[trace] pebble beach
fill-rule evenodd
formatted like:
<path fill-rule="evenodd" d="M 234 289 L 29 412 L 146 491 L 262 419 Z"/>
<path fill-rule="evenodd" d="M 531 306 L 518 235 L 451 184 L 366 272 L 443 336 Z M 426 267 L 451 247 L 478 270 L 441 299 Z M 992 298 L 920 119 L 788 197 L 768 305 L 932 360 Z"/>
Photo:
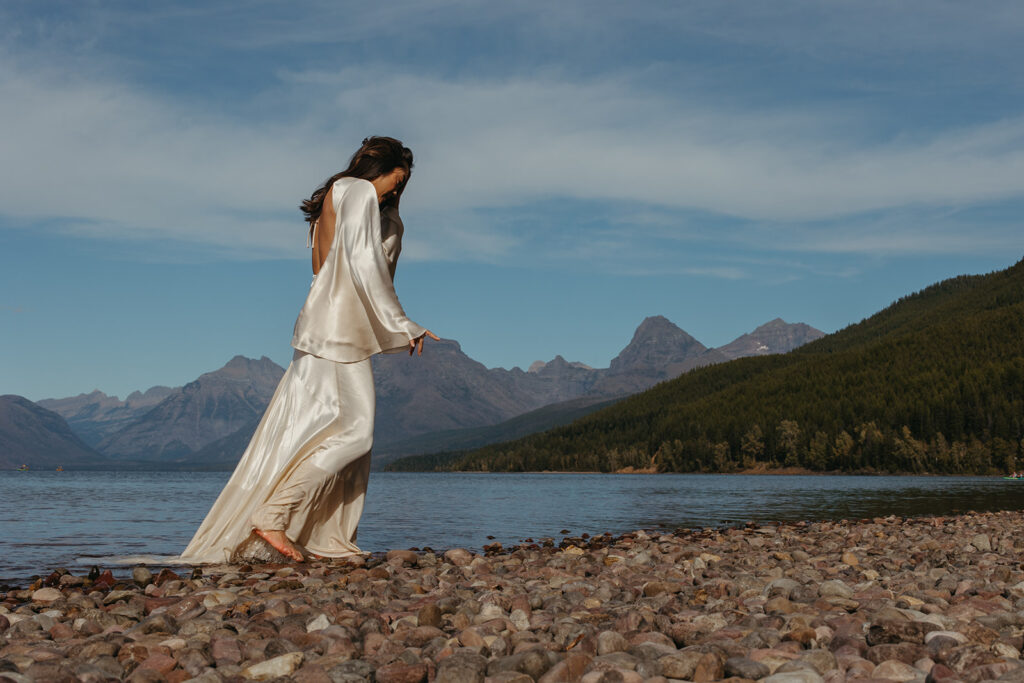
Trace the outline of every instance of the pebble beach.
<path fill-rule="evenodd" d="M 858 679 L 886 681 L 1024 681 L 1024 536 L 1024 512 L 993 512 L 956 516 L 797 523 L 544 539 L 508 547 L 493 544 L 476 553 L 466 550 L 401 550 L 350 560 L 315 560 L 300 564 L 232 565 L 164 569 L 139 567 L 123 578 L 101 570 L 82 577 L 58 569 L 30 585 L 0 594 L 0 681 L 233 681 L 266 680 L 321 682 L 378 681 L 383 683 L 578 681 L 605 683 L 676 680 L 829 683 Z"/>

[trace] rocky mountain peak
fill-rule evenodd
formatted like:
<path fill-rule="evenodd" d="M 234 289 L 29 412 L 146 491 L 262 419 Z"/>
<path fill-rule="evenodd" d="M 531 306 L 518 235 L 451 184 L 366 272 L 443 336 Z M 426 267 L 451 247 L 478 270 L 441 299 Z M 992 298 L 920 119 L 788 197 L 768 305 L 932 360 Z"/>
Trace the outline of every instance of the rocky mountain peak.
<path fill-rule="evenodd" d="M 576 361 L 567 361 L 562 355 L 556 355 L 556 357 L 548 362 L 538 360 L 532 363 L 526 372 L 530 373 L 555 372 L 570 369 L 592 370 L 595 369 L 584 363 Z"/>
<path fill-rule="evenodd" d="M 204 375 L 220 375 L 228 377 L 237 377 L 266 374 L 268 372 L 278 372 L 280 367 L 265 355 L 258 359 L 251 359 L 241 355 L 236 355 L 225 364 L 222 368 Z"/>
<path fill-rule="evenodd" d="M 790 324 L 780 318 L 776 318 L 739 337 L 732 342 L 718 349 L 728 360 L 741 357 L 779 353 L 785 353 L 824 336 L 823 332 L 803 323 Z"/>
<path fill-rule="evenodd" d="M 261 415 L 285 370 L 265 356 L 258 359 L 236 356 L 218 370 L 206 373 L 179 389 L 173 390 L 139 417 L 120 429 L 107 435 L 98 445 L 100 452 L 119 457 L 140 457 L 180 456 L 235 431 Z"/>
<path fill-rule="evenodd" d="M 91 465 L 104 461 L 103 457 L 93 450 L 74 434 L 63 417 L 23 397 L 15 395 L 2 395 L 0 399 L 0 461 L 0 468 L 7 469 L 23 464 L 29 464 L 33 467 L 52 467 L 63 464 L 70 466 Z"/>
<path fill-rule="evenodd" d="M 662 371 L 668 367 L 705 352 L 707 348 L 693 337 L 663 316 L 646 317 L 637 328 L 630 342 L 610 364 L 609 373 L 614 374 L 648 370 Z"/>
<path fill-rule="evenodd" d="M 155 405 L 175 391 L 175 389 L 167 386 L 157 385 L 143 392 L 137 390 L 128 395 L 125 400 L 125 404 L 135 408 L 140 408 Z"/>

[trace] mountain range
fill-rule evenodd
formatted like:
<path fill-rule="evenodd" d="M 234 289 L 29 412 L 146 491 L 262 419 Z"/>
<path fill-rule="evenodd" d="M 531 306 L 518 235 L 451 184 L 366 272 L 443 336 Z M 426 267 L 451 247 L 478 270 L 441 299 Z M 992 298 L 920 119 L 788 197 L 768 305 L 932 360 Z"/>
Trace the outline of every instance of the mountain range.
<path fill-rule="evenodd" d="M 776 319 L 718 349 L 709 349 L 661 315 L 644 319 L 629 343 L 606 369 L 597 369 L 556 356 L 552 361 L 533 363 L 528 370 L 488 368 L 466 355 L 454 339 L 431 344 L 424 356 L 411 358 L 401 353 L 373 358 L 378 401 L 374 459 L 377 466 L 397 456 L 491 443 L 563 424 L 622 397 L 643 390 L 696 367 L 719 363 L 738 357 L 785 352 L 824 335 L 812 327 Z M 232 469 L 247 444 L 284 371 L 267 357 L 255 360 L 237 356 L 220 369 L 206 373 L 182 387 L 154 387 L 121 400 L 98 391 L 73 397 L 42 400 L 35 407 L 53 415 L 35 426 L 36 431 L 49 423 L 58 433 L 74 435 L 93 458 L 108 458 L 120 467 L 156 467 Z M 22 434 L 0 428 L 0 452 L 25 452 Z"/>
<path fill-rule="evenodd" d="M 67 422 L 58 414 L 20 396 L 3 394 L 0 398 L 0 468 L 11 469 L 24 465 L 34 468 L 54 469 L 58 466 L 76 467 L 101 465 L 106 459 L 73 433 Z"/>
<path fill-rule="evenodd" d="M 785 354 L 737 359 L 733 362 L 704 367 L 600 409 L 566 426 L 465 452 L 415 456 L 392 463 L 391 470 L 535 471 L 540 470 L 605 471 L 635 470 L 687 472 L 760 471 L 789 467 L 815 471 L 986 474 L 1016 471 L 1024 461 L 1024 260 L 1005 270 L 982 275 L 954 277 L 902 298 L 869 318 Z M 760 348 L 758 335 L 737 341 L 731 352 L 741 354 Z"/>

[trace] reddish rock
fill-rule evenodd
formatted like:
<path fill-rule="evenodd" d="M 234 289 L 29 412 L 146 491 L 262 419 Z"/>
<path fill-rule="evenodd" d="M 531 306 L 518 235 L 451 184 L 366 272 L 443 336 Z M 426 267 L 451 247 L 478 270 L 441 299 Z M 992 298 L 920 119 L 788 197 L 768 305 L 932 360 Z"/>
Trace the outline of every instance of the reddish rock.
<path fill-rule="evenodd" d="M 870 647 L 865 654 L 865 658 L 874 663 L 879 664 L 887 660 L 895 660 L 912 665 L 916 661 L 928 656 L 928 651 L 924 646 L 913 643 L 894 643 L 892 644 L 882 644 Z"/>
<path fill-rule="evenodd" d="M 783 641 L 789 641 L 798 643 L 804 647 L 810 647 L 812 642 L 817 639 L 817 634 L 815 630 L 810 628 L 799 628 L 788 632 L 783 635 Z"/>
<path fill-rule="evenodd" d="M 592 661 L 592 656 L 581 653 L 573 653 L 568 655 L 561 661 L 557 663 L 538 679 L 538 683 L 558 683 L 578 681 Z"/>
<path fill-rule="evenodd" d="M 958 673 L 941 663 L 936 663 L 932 667 L 927 676 L 926 681 L 929 683 L 933 683 L 939 681 L 958 679 Z"/>
<path fill-rule="evenodd" d="M 417 622 L 419 626 L 430 626 L 440 628 L 443 622 L 441 611 L 437 604 L 432 602 L 424 605 L 417 611 Z"/>
<path fill-rule="evenodd" d="M 210 642 L 211 650 L 211 654 L 218 667 L 226 665 L 234 665 L 239 664 L 243 660 L 241 648 L 237 639 L 225 636 L 213 636 Z"/>
<path fill-rule="evenodd" d="M 459 634 L 458 639 L 461 644 L 466 647 L 479 648 L 486 645 L 482 635 L 478 629 L 471 627 L 462 630 Z"/>
<path fill-rule="evenodd" d="M 473 554 L 466 550 L 461 548 L 454 548 L 444 552 L 444 558 L 449 562 L 457 566 L 467 566 L 473 561 Z"/>
<path fill-rule="evenodd" d="M 389 563 L 401 565 L 403 564 L 407 565 L 414 566 L 418 563 L 419 556 L 415 551 L 407 550 L 391 550 L 386 553 L 386 559 Z"/>
<path fill-rule="evenodd" d="M 866 640 L 869 645 L 875 645 L 891 643 L 908 642 L 922 644 L 927 633 L 941 629 L 937 625 L 925 622 L 918 622 L 887 620 L 883 620 L 871 625 L 867 635 Z"/>
<path fill-rule="evenodd" d="M 161 586 L 165 583 L 172 580 L 179 580 L 182 578 L 169 568 L 163 568 L 156 577 L 153 582 L 156 586 Z"/>
<path fill-rule="evenodd" d="M 57 622 L 49 631 L 51 638 L 56 641 L 69 639 L 77 636 L 77 635 L 71 626 L 64 622 Z"/>
<path fill-rule="evenodd" d="M 962 673 L 969 669 L 973 669 L 977 667 L 997 661 L 1000 658 L 985 647 L 980 645 L 963 645 L 952 650 L 945 658 L 945 664 L 958 673 Z"/>
<path fill-rule="evenodd" d="M 413 647 L 422 647 L 435 638 L 440 637 L 445 637 L 444 632 L 433 626 L 419 626 L 409 631 L 405 638 L 406 642 Z"/>
<path fill-rule="evenodd" d="M 165 675 L 175 668 L 177 663 L 173 658 L 163 653 L 158 652 L 149 656 L 139 664 L 139 668 L 153 670 Z"/>
<path fill-rule="evenodd" d="M 422 663 L 414 664 L 410 664 L 400 661 L 395 662 L 378 668 L 375 672 L 375 680 L 379 683 L 420 683 L 426 680 L 428 671 L 426 665 Z"/>
<path fill-rule="evenodd" d="M 724 677 L 724 659 L 721 654 L 714 652 L 709 652 L 702 655 L 695 667 L 692 680 L 696 683 L 704 683 L 712 681 L 718 681 Z"/>
<path fill-rule="evenodd" d="M 111 570 L 106 570 L 97 576 L 89 587 L 90 590 L 109 590 L 116 582 Z"/>
<path fill-rule="evenodd" d="M 150 597 L 145 599 L 144 608 L 144 615 L 150 615 L 155 610 L 164 607 L 168 607 L 181 601 L 181 597 Z"/>

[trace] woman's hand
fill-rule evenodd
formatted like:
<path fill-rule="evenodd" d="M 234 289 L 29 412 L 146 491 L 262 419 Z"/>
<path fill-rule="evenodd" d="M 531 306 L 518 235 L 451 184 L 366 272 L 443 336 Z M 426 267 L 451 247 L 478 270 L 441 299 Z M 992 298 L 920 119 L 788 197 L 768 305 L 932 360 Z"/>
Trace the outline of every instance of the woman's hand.
<path fill-rule="evenodd" d="M 418 356 L 422 354 L 425 338 L 428 336 L 435 341 L 440 341 L 440 338 L 430 331 L 426 330 L 423 335 L 420 336 L 409 341 L 409 355 L 412 356 L 415 350 Z"/>

